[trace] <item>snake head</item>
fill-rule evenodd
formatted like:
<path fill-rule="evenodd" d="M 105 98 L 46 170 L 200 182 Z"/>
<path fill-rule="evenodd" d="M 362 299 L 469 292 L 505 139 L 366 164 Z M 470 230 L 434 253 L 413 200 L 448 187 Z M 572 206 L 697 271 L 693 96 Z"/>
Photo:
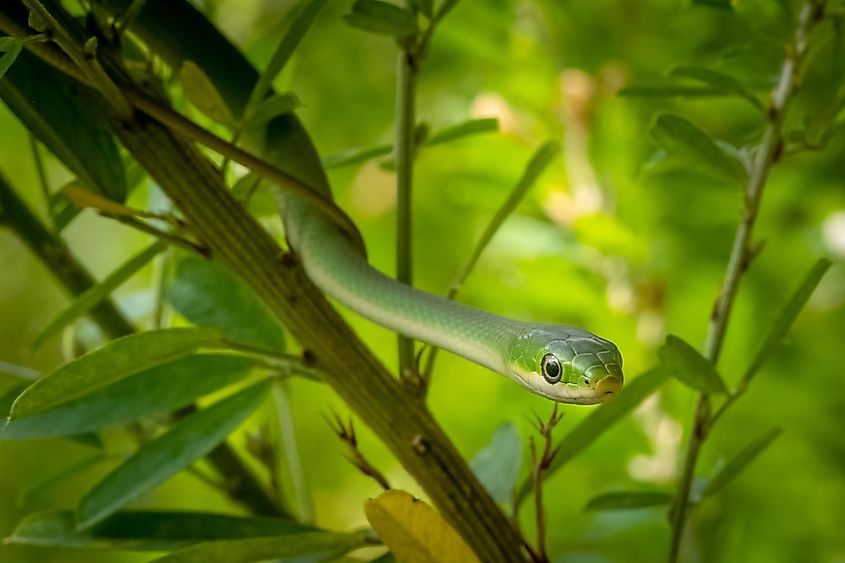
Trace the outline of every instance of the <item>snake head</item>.
<path fill-rule="evenodd" d="M 622 358 L 618 348 L 612 343 L 589 332 L 570 327 L 550 325 L 531 328 L 517 338 L 511 345 L 512 371 L 515 379 L 532 391 L 554 401 L 587 405 L 601 403 L 611 400 L 621 391 L 623 385 Z"/>

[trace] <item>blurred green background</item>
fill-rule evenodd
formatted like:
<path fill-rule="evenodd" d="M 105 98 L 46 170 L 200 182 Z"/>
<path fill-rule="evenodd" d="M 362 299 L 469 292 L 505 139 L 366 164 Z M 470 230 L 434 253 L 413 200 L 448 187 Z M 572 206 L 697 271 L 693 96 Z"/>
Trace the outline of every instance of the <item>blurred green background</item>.
<path fill-rule="evenodd" d="M 441 24 L 421 72 L 418 116 L 435 130 L 475 117 L 498 117 L 501 131 L 422 150 L 416 165 L 414 245 L 417 286 L 441 295 L 470 254 L 475 240 L 520 175 L 533 150 L 547 139 L 563 140 L 561 154 L 496 237 L 459 297 L 465 302 L 511 317 L 581 325 L 614 341 L 622 351 L 629 382 L 656 363 L 655 351 L 669 332 L 701 345 L 743 205 L 740 189 L 679 167 L 669 170 L 648 164 L 659 150 L 647 132 L 656 111 L 678 111 L 715 136 L 737 145 L 755 141 L 762 118 L 740 99 L 704 98 L 684 101 L 617 96 L 622 86 L 665 84 L 668 70 L 683 63 L 722 69 L 754 86 L 762 96 L 770 89 L 782 58 L 782 40 L 792 27 L 789 2 L 737 0 L 735 12 L 670 0 L 627 2 L 604 0 L 466 0 Z M 707 442 L 697 469 L 704 476 L 774 424 L 786 428 L 781 438 L 720 495 L 694 510 L 684 553 L 688 561 L 845 561 L 845 469 L 843 349 L 845 336 L 845 135 L 839 135 L 821 152 L 786 158 L 770 178 L 756 232 L 766 245 L 745 278 L 736 304 L 720 368 L 728 383 L 735 383 L 780 307 L 816 258 L 828 255 L 835 262 L 781 348 Z M 669 535 L 664 508 L 599 513 L 582 510 L 592 496 L 620 489 L 671 489 L 676 479 L 696 394 L 671 381 L 546 484 L 550 555 L 557 562 L 652 561 L 664 559 Z M 396 50 L 388 39 L 360 32 L 342 22 L 350 2 L 330 3 L 276 85 L 294 91 L 305 105 L 299 113 L 323 155 L 390 142 L 393 134 Z M 525 438 L 533 433 L 527 415 L 547 416 L 552 404 L 456 356 L 440 354 L 429 401 L 435 415 L 468 459 L 485 445 L 500 424 L 514 420 Z M 291 390 L 299 442 L 320 525 L 343 530 L 366 524 L 361 504 L 380 490 L 343 460 L 344 450 L 323 419 L 326 413 L 348 411 L 325 386 L 294 380 Z M 0 360 L 48 371 L 62 362 L 62 338 L 55 338 L 36 353 L 30 352 L 33 337 L 69 301 L 47 271 L 7 229 L 0 229 Z M 107 470 L 103 467 L 22 498 L 21 492 L 88 454 L 83 446 L 60 440 L 0 444 L 0 534 L 7 534 L 23 515 L 43 508 L 71 507 L 84 489 Z M 372 263 L 386 272 L 394 271 L 394 175 L 372 161 L 330 173 L 335 194 L 363 231 Z M 289 1 L 221 0 L 198 4 L 260 68 L 271 54 Z M 87 211 L 64 231 L 68 242 L 83 263 L 101 277 L 148 243 L 146 237 Z M 42 216 L 46 214 L 25 129 L 4 106 L 0 110 L 0 169 Z M 823 62 L 841 56 L 841 38 L 829 29 L 820 33 L 818 55 L 789 120 L 799 124 L 815 117 L 826 90 L 841 88 L 841 68 Z M 234 510 L 226 500 L 184 472 L 135 506 Z M 148 268 L 115 294 L 123 310 L 145 327 L 152 312 L 154 268 Z M 145 557 L 2 546 L 0 561 L 135 561 Z M 422 493 L 372 435 L 360 428 L 362 450 L 395 486 Z M 349 321 L 389 366 L 396 366 L 395 335 L 349 314 Z M 146 184 L 132 195 L 132 205 L 162 209 L 161 195 Z M 591 408 L 567 406 L 558 436 L 572 428 Z M 130 451 L 128 435 L 116 429 L 107 442 L 115 456 Z M 48 157 L 50 184 L 57 189 L 71 176 Z M 275 424 L 269 405 L 247 425 L 247 431 Z M 526 530 L 533 527 L 529 502 L 520 514 Z M 232 441 L 243 448 L 243 430 Z"/>

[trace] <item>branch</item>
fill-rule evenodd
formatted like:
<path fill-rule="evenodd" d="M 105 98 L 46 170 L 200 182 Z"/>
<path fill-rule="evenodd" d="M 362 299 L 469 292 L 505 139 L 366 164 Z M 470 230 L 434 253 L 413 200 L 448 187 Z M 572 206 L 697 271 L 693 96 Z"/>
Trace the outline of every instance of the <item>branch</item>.
<path fill-rule="evenodd" d="M 819 0 L 806 0 L 801 8 L 792 43 L 789 47 L 776 86 L 770 95 L 767 125 L 755 154 L 745 194 L 745 209 L 743 218 L 737 228 L 724 281 L 712 313 L 703 355 L 713 364 L 717 363 L 723 343 L 733 304 L 742 276 L 746 269 L 752 252 L 751 235 L 759 210 L 761 200 L 770 170 L 781 158 L 784 146 L 783 131 L 784 117 L 799 76 L 799 66 L 807 48 L 807 37 L 813 26 L 820 20 L 823 13 L 824 2 Z M 681 477 L 670 514 L 672 533 L 668 561 L 673 563 L 677 560 L 685 525 L 691 487 L 699 451 L 706 437 L 711 413 L 710 396 L 702 393 L 698 399 Z"/>

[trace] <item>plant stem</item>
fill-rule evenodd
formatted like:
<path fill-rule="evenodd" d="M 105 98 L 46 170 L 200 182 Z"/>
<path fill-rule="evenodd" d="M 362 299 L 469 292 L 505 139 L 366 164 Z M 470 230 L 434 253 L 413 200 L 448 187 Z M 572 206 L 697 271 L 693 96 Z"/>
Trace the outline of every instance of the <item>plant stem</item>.
<path fill-rule="evenodd" d="M 742 276 L 748 265 L 752 232 L 758 213 L 763 193 L 770 170 L 780 159 L 783 149 L 783 128 L 784 116 L 799 75 L 798 67 L 806 50 L 808 33 L 823 13 L 823 2 L 808 0 L 803 5 L 799 14 L 793 41 L 789 48 L 776 85 L 770 96 L 767 124 L 753 161 L 745 194 L 745 208 L 743 218 L 737 228 L 724 281 L 711 316 L 704 352 L 704 356 L 713 364 L 717 363 L 723 344 L 733 304 Z M 681 477 L 670 514 L 672 533 L 668 561 L 672 563 L 677 561 L 686 520 L 691 486 L 700 449 L 707 436 L 711 407 L 709 394 L 700 394 L 696 408 Z"/>
<path fill-rule="evenodd" d="M 396 137 L 397 201 L 396 248 L 396 279 L 401 283 L 413 286 L 412 196 L 413 171 L 415 147 L 414 129 L 415 125 L 415 107 L 417 64 L 414 48 L 415 40 L 408 39 L 399 53 L 397 75 L 396 113 L 397 117 Z M 413 340 L 398 333 L 399 374 L 404 381 L 411 382 L 417 380 Z M 410 6 L 411 1 L 405 3 Z"/>

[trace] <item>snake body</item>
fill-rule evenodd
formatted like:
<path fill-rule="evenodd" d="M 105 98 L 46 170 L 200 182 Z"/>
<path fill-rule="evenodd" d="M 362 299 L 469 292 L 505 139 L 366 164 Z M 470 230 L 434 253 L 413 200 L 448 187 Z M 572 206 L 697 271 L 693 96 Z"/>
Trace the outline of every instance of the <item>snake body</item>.
<path fill-rule="evenodd" d="M 576 327 L 522 322 L 486 312 L 401 284 L 372 267 L 339 228 L 312 205 L 289 193 L 276 191 L 289 242 L 300 258 L 306 274 L 321 289 L 363 317 L 399 333 L 450 351 L 514 380 L 532 392 L 558 402 L 584 404 L 594 404 L 612 399 L 623 385 L 622 358 L 614 343 Z"/>

